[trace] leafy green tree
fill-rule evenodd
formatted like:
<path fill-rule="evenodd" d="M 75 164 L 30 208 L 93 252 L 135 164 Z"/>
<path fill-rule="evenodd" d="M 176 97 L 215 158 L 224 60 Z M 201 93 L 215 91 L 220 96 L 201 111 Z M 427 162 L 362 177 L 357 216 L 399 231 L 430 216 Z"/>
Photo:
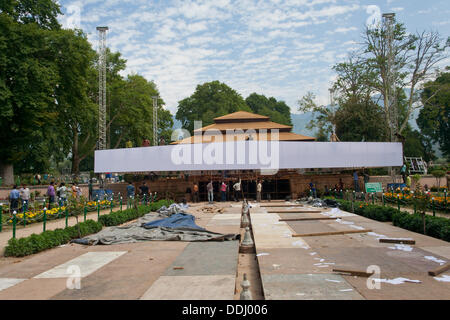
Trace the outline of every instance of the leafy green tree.
<path fill-rule="evenodd" d="M 362 141 L 370 142 L 383 141 L 385 125 L 384 124 L 384 114 L 382 108 L 372 101 L 359 101 L 349 100 L 340 105 L 336 113 L 336 133 L 341 141 L 353 141 L 357 142 Z"/>
<path fill-rule="evenodd" d="M 29 24 L 31 23 L 36 24 L 42 29 L 55 30 L 62 28 L 57 19 L 57 18 L 61 13 L 59 4 L 53 0 L 2 0 L 0 3 L 0 13 L 4 13 L 13 18 L 16 23 Z"/>
<path fill-rule="evenodd" d="M 131 141 L 136 146 L 141 146 L 144 139 L 153 140 L 153 103 L 152 96 L 160 96 L 155 83 L 151 81 L 150 82 L 140 75 L 129 75 L 124 82 L 118 103 L 118 107 L 113 112 L 113 117 L 110 130 L 111 136 L 112 148 L 117 148 L 127 141 Z M 164 102 L 160 97 L 158 100 L 158 136 L 163 137 L 165 141 L 170 141 L 170 130 L 173 125 L 173 121 L 172 116 L 168 110 L 163 109 Z"/>
<path fill-rule="evenodd" d="M 96 56 L 95 52 L 88 41 L 86 35 L 79 30 L 62 30 L 54 34 L 53 41 L 55 45 L 55 61 L 58 66 L 59 80 L 55 90 L 58 109 L 58 119 L 59 137 L 64 143 L 64 148 L 65 154 L 71 154 L 72 158 L 72 173 L 79 174 L 79 164 L 89 153 L 85 151 L 86 145 L 86 138 L 95 126 L 97 113 L 97 109 L 95 104 L 89 96 L 89 81 L 94 76 L 93 63 Z"/>
<path fill-rule="evenodd" d="M 287 125 L 292 126 L 290 109 L 284 101 L 278 101 L 273 97 L 267 98 L 266 96 L 257 94 L 258 93 L 251 93 L 245 100 L 246 104 L 251 108 L 252 112 L 270 117 L 271 121 Z"/>
<path fill-rule="evenodd" d="M 196 91 L 189 97 L 178 102 L 178 110 L 176 114 L 176 119 L 181 120 L 183 128 L 193 133 L 194 127 L 194 121 L 202 121 L 204 126 L 212 124 L 214 118 L 238 111 L 245 111 L 252 112 L 252 110 L 245 102 L 241 95 L 225 84 L 218 81 L 212 81 L 197 86 Z"/>
<path fill-rule="evenodd" d="M 58 107 L 55 100 L 55 91 L 59 78 L 58 67 L 54 60 L 54 53 L 51 41 L 54 32 L 41 28 L 37 23 L 20 23 L 14 20 L 13 16 L 5 12 L 0 12 L 0 131 L 2 138 L 2 142 L 0 146 L 0 174 L 5 179 L 5 183 L 13 183 L 11 176 L 5 176 L 1 172 L 12 172 L 11 167 L 15 164 L 20 164 L 23 170 L 38 170 L 48 167 L 50 160 L 50 154 L 59 152 L 57 137 L 55 133 L 55 121 L 58 115 Z M 33 14 L 37 18 L 39 14 Z"/>
<path fill-rule="evenodd" d="M 319 130 L 316 137 L 321 141 L 325 140 L 328 140 L 328 136 L 336 130 L 337 123 L 337 119 L 336 114 L 337 109 L 331 106 L 321 106 L 317 104 L 315 100 L 316 96 L 311 92 L 307 92 L 298 102 L 299 106 L 298 111 L 306 113 L 306 112 L 310 112 L 313 114 L 313 118 L 307 126 L 308 130 L 309 129 L 317 128 Z"/>
<path fill-rule="evenodd" d="M 424 135 L 433 141 L 439 143 L 440 149 L 447 158 L 450 158 L 450 127 L 449 123 L 450 113 L 450 72 L 446 72 L 439 75 L 436 79 L 425 84 L 421 97 L 423 107 L 420 112 L 417 121 L 419 127 Z M 450 70 L 449 66 L 446 70 Z"/>

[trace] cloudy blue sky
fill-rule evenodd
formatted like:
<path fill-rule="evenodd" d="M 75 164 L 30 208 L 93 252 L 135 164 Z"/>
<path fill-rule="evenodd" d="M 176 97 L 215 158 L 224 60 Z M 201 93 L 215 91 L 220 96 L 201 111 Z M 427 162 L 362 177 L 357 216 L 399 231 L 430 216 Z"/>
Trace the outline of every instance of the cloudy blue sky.
<path fill-rule="evenodd" d="M 111 29 L 107 36 L 108 46 L 115 51 L 119 50 L 128 61 L 124 75 L 134 72 L 155 81 L 166 104 L 166 108 L 175 114 L 179 100 L 191 95 L 198 84 L 214 80 L 224 82 L 240 93 L 245 99 L 252 91 L 286 101 L 293 112 L 297 112 L 297 101 L 308 91 L 313 91 L 318 97 L 319 103 L 328 104 L 328 89 L 335 76 L 331 68 L 336 63 L 344 60 L 349 52 L 356 48 L 366 23 L 381 13 L 396 12 L 398 20 L 404 22 L 410 32 L 434 29 L 445 37 L 450 36 L 450 8 L 448 0 L 430 0 L 426 1 L 410 0 L 268 0 L 264 1 L 248 0 L 175 1 L 121 0 L 59 0 L 65 15 L 60 19 L 65 27 L 78 26 L 86 32 L 95 49 L 97 45 L 96 25 L 107 26 Z M 450 64 L 449 58 L 445 63 Z"/>

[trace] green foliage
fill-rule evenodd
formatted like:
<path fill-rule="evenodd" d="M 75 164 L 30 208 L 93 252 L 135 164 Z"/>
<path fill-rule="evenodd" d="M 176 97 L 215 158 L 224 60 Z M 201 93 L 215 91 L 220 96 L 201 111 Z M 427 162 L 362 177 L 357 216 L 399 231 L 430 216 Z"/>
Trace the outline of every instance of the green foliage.
<path fill-rule="evenodd" d="M 278 101 L 273 97 L 267 98 L 266 96 L 257 94 L 258 93 L 251 93 L 245 100 L 246 104 L 251 108 L 254 113 L 270 117 L 271 121 L 287 125 L 292 126 L 290 109 L 284 101 Z"/>
<path fill-rule="evenodd" d="M 99 221 L 102 225 L 107 226 L 114 226 L 119 225 L 124 223 L 138 218 L 150 212 L 155 211 L 164 206 L 169 206 L 174 201 L 166 200 L 159 200 L 159 201 L 145 205 L 138 206 L 137 210 L 133 208 L 121 211 L 117 211 L 110 214 L 101 216 Z"/>
<path fill-rule="evenodd" d="M 58 229 L 50 231 L 46 231 L 38 235 L 34 234 L 28 237 L 17 239 L 10 239 L 5 249 L 5 256 L 8 257 L 10 256 L 19 257 L 30 255 L 42 251 L 67 243 L 72 239 L 83 237 L 87 235 L 99 232 L 102 228 L 101 224 L 92 220 L 88 220 L 86 221 L 65 229 Z"/>
<path fill-rule="evenodd" d="M 392 221 L 394 226 L 397 226 L 414 232 L 423 233 L 423 226 L 422 215 L 418 213 L 416 214 L 412 214 L 405 212 L 400 212 L 396 209 L 390 206 L 368 205 L 363 202 L 354 202 L 355 214 L 357 214 L 371 219 L 383 222 Z M 428 215 L 425 215 L 426 227 L 426 235 L 450 242 L 450 219 L 441 217 L 436 217 Z M 353 202 L 344 200 L 337 200 L 342 210 L 351 212 Z"/>
<path fill-rule="evenodd" d="M 352 141 L 357 142 L 361 141 L 370 142 L 383 141 L 385 137 L 385 123 L 384 114 L 382 108 L 376 104 L 372 100 L 364 101 L 358 101 L 354 99 L 349 99 L 342 103 L 336 113 L 336 133 L 341 141 Z"/>
<path fill-rule="evenodd" d="M 424 134 L 435 142 L 439 143 L 440 149 L 447 158 L 450 158 L 450 126 L 449 122 L 450 114 L 450 72 L 441 73 L 434 81 L 429 82 L 424 85 L 424 89 L 421 94 L 421 99 L 423 106 L 420 112 L 417 120 L 417 124 Z M 450 70 L 448 66 L 446 70 Z"/>
<path fill-rule="evenodd" d="M 29 23 L 37 24 L 40 28 L 47 29 L 58 29 L 61 27 L 57 19 L 57 18 L 61 13 L 59 4 L 53 0 L 5 0 L 0 2 L 0 12 L 3 12 L 13 18 L 15 22 L 23 24 L 31 24 Z"/>
<path fill-rule="evenodd" d="M 217 81 L 212 81 L 197 86 L 196 91 L 189 97 L 179 101 L 178 110 L 175 117 L 182 122 L 182 127 L 187 130 L 192 134 L 194 129 L 194 121 L 202 121 L 202 125 L 205 126 L 212 124 L 214 118 L 238 111 L 245 111 L 252 112 L 252 110 L 245 102 L 241 95 L 224 83 Z"/>
<path fill-rule="evenodd" d="M 100 216 L 100 220 L 98 222 L 91 220 L 77 224 L 77 225 L 63 229 L 57 229 L 50 231 L 46 231 L 38 235 L 34 234 L 28 237 L 17 239 L 10 239 L 5 249 L 5 257 L 9 256 L 20 257 L 29 255 L 67 243 L 73 239 L 75 239 L 99 232 L 103 226 L 114 226 L 122 224 L 128 221 L 136 219 L 152 211 L 156 211 L 163 206 L 168 206 L 174 201 L 168 200 L 159 200 L 159 201 L 145 205 L 140 206 L 136 209 L 129 209 L 121 211 L 117 211 L 109 214 Z"/>

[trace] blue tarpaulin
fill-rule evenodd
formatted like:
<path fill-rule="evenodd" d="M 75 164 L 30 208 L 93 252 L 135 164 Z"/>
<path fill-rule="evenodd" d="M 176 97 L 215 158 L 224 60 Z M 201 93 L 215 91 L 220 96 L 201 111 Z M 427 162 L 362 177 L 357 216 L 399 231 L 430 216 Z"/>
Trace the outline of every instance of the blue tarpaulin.
<path fill-rule="evenodd" d="M 155 221 L 150 222 L 143 224 L 143 228 L 149 229 L 159 227 L 164 227 L 168 228 L 177 229 L 183 228 L 200 230 L 205 231 L 206 229 L 200 227 L 195 224 L 195 218 L 193 215 L 181 213 L 176 213 L 178 214 L 174 214 L 167 218 Z"/>

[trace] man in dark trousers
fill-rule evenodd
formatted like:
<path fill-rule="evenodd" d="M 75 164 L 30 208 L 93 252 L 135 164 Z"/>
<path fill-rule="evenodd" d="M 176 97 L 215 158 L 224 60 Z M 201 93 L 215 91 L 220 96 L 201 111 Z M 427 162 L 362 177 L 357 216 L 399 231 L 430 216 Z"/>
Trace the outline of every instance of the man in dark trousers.
<path fill-rule="evenodd" d="M 146 186 L 146 182 L 142 182 L 144 183 L 139 187 L 142 198 L 143 199 L 144 199 L 148 200 L 149 193 L 149 189 L 147 185 Z"/>

